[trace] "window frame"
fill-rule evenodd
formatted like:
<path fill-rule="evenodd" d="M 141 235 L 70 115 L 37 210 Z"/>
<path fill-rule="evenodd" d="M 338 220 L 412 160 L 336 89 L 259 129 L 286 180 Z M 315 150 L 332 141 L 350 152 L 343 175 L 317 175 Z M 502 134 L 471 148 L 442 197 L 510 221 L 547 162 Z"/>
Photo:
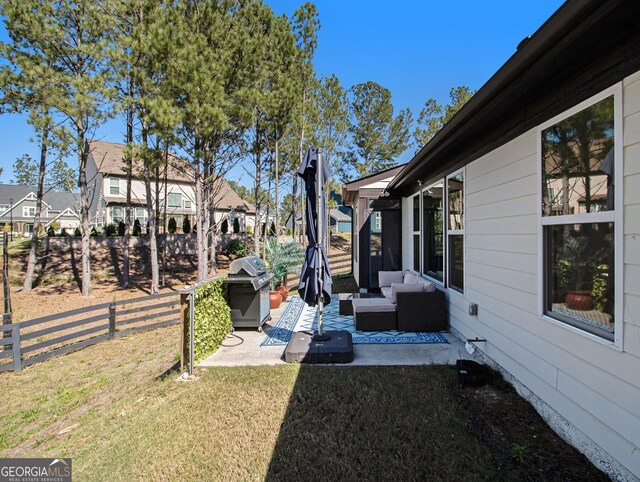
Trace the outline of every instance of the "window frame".
<path fill-rule="evenodd" d="M 621 350 L 623 345 L 624 288 L 623 284 L 624 276 L 623 256 L 624 252 L 624 232 L 623 219 L 624 207 L 623 200 L 624 179 L 623 103 L 622 83 L 619 82 L 539 125 L 536 129 L 537 190 L 538 252 L 538 314 L 542 319 L 608 346 Z M 543 187 L 542 132 L 548 128 L 613 95 L 614 113 L 614 210 L 563 215 L 543 216 Z M 545 227 L 555 225 L 578 224 L 590 224 L 593 223 L 614 223 L 614 297 L 615 301 L 614 314 L 614 337 L 612 341 L 546 314 L 547 268 L 547 255 L 545 241 Z"/>
<path fill-rule="evenodd" d="M 411 242 L 410 246 L 411 254 L 411 261 L 409 270 L 419 275 L 422 264 L 422 237 L 421 233 L 422 221 L 422 188 L 418 192 L 408 198 L 409 199 L 411 212 L 410 218 L 411 228 Z M 417 234 L 419 241 L 418 258 L 419 256 L 418 263 L 417 263 L 419 270 L 415 270 L 416 263 L 415 256 L 415 237 Z M 417 229 L 416 231 L 415 215 L 414 211 L 415 207 L 415 197 L 418 197 L 418 218 Z"/>
<path fill-rule="evenodd" d="M 23 217 L 35 217 L 36 207 L 34 206 L 24 206 L 23 205 L 22 210 Z"/>
<path fill-rule="evenodd" d="M 446 228 L 447 210 L 444 199 L 447 195 L 446 185 L 445 187 L 446 178 L 442 177 L 429 184 L 429 185 L 420 190 L 419 194 L 420 198 L 420 242 L 421 262 L 419 274 L 424 277 L 442 287 L 445 287 L 447 282 L 447 254 L 448 252 L 446 244 L 448 239 Z M 437 186 L 438 184 L 442 184 L 442 202 L 443 206 L 442 221 L 442 246 L 443 254 L 442 267 L 443 271 L 442 276 L 442 281 L 423 272 L 425 260 L 423 231 L 424 217 L 424 193 Z"/>
<path fill-rule="evenodd" d="M 466 170 L 464 167 L 447 175 L 445 179 L 446 193 L 446 200 L 445 211 L 446 215 L 445 232 L 446 237 L 445 248 L 445 276 L 446 286 L 457 293 L 464 294 L 464 286 L 466 286 L 466 242 L 465 237 L 466 215 Z M 449 229 L 449 179 L 460 174 L 463 176 L 462 199 L 462 229 Z M 451 261 L 450 236 L 462 236 L 463 248 L 462 252 L 463 278 L 463 285 L 462 289 L 452 286 L 450 281 L 451 279 L 450 273 Z"/>
<path fill-rule="evenodd" d="M 181 209 L 183 205 L 182 203 L 183 199 L 182 197 L 182 193 L 178 192 L 169 192 L 167 195 L 167 206 L 168 208 L 177 209 Z M 177 204 L 172 205 L 170 200 L 172 195 L 173 196 L 178 196 L 179 202 L 178 200 Z"/>
<path fill-rule="evenodd" d="M 109 179 L 109 194 L 112 196 L 119 196 L 121 195 L 120 190 L 120 180 L 121 179 L 112 177 L 110 178 Z M 116 190 L 115 194 L 113 191 L 114 187 Z M 116 183 L 114 186 L 114 182 Z"/>

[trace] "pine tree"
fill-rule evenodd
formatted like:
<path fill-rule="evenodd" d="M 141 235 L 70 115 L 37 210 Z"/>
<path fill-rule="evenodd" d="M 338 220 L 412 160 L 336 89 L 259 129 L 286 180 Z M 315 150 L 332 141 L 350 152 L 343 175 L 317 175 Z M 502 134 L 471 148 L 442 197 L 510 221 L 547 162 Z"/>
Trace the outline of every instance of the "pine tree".
<path fill-rule="evenodd" d="M 349 153 L 349 161 L 360 177 L 372 174 L 391 167 L 397 164 L 397 158 L 409 147 L 410 141 L 409 129 L 413 117 L 408 109 L 402 110 L 395 116 L 389 90 L 372 81 L 368 81 L 351 87 L 352 97 L 349 128 L 354 145 Z"/>
<path fill-rule="evenodd" d="M 429 98 L 426 102 L 420 113 L 416 127 L 414 131 L 414 138 L 416 142 L 418 150 L 422 148 L 455 114 L 475 93 L 465 86 L 460 86 L 451 89 L 449 94 L 450 98 L 450 103 L 444 106 L 440 105 L 434 98 Z"/>
<path fill-rule="evenodd" d="M 37 185 L 38 179 L 38 165 L 35 159 L 33 159 L 29 154 L 25 154 L 18 158 L 17 158 L 13 165 L 14 183 L 20 185 L 34 186 Z"/>

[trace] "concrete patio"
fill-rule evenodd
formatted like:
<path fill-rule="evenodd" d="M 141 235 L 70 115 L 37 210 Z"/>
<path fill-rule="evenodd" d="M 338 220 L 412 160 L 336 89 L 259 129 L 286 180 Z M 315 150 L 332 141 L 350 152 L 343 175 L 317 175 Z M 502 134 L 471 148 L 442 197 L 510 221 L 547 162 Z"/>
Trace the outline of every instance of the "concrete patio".
<path fill-rule="evenodd" d="M 450 365 L 455 364 L 456 360 L 462 358 L 481 361 L 477 356 L 468 354 L 462 341 L 451 333 L 443 333 L 449 344 L 400 344 L 390 345 L 358 344 L 354 345 L 354 361 L 346 366 L 381 365 Z M 278 309 L 271 312 L 272 320 L 263 326 L 265 332 L 261 333 L 254 329 L 238 329 L 226 337 L 221 347 L 214 353 L 200 363 L 199 367 L 203 368 L 217 366 L 248 366 L 284 364 L 284 346 L 272 346 L 264 347 L 260 346 L 265 339 L 266 335 L 282 314 L 288 305 L 289 300 L 281 304 Z"/>

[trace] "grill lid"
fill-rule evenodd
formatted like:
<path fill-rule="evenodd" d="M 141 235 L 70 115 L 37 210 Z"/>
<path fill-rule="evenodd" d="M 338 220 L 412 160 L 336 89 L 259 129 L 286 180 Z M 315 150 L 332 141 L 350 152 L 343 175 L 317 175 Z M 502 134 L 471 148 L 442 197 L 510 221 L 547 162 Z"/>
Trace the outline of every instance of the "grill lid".
<path fill-rule="evenodd" d="M 230 262 L 229 271 L 230 275 L 245 274 L 254 277 L 264 273 L 267 271 L 266 265 L 263 260 L 256 256 L 251 256 L 247 257 L 239 258 Z"/>

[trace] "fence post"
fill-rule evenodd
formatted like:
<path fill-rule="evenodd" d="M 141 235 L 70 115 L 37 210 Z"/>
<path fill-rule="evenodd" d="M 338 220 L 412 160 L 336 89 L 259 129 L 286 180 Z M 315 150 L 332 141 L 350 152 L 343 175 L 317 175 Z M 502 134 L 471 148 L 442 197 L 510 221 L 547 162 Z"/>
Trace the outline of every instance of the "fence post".
<path fill-rule="evenodd" d="M 115 336 L 116 324 L 116 304 L 115 302 L 111 302 L 108 309 L 109 311 L 109 333 L 108 338 L 112 340 Z"/>
<path fill-rule="evenodd" d="M 180 363 L 181 371 L 185 370 L 189 356 L 189 341 L 188 334 L 190 319 L 190 295 L 188 291 L 182 291 L 180 294 L 180 313 L 181 335 L 181 346 Z"/>
<path fill-rule="evenodd" d="M 12 325 L 13 351 L 13 358 L 14 372 L 21 372 L 22 365 L 21 358 L 20 325 L 21 324 L 17 323 Z"/>
<path fill-rule="evenodd" d="M 5 325 L 11 325 L 12 323 L 12 313 L 4 313 L 2 316 L 2 324 Z M 14 348 L 12 348 L 12 344 L 7 344 L 3 346 L 3 351 L 10 351 Z M 8 338 L 12 336 L 9 331 L 3 331 L 3 338 Z"/>

